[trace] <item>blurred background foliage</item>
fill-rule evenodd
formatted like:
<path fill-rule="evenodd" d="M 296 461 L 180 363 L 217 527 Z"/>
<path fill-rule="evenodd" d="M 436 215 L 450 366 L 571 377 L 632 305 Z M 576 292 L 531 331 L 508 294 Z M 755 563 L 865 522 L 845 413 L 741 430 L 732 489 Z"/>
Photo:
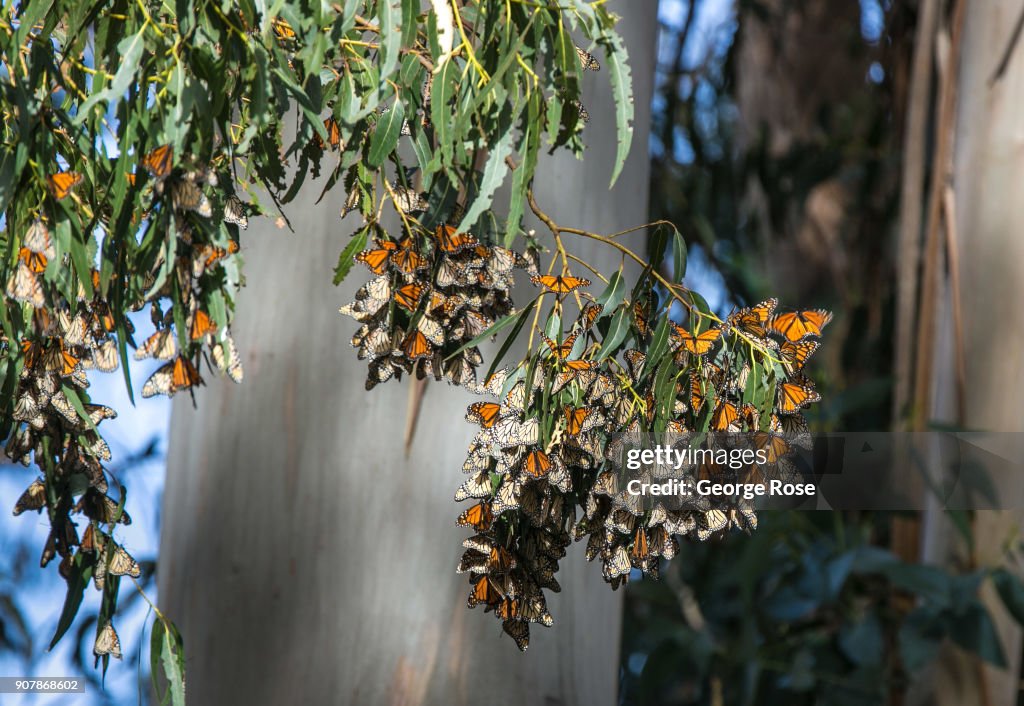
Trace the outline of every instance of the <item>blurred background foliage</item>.
<path fill-rule="evenodd" d="M 917 9 L 914 1 L 740 0 L 662 0 L 652 144 L 651 217 L 673 220 L 686 237 L 693 276 L 719 284 L 722 310 L 776 296 L 835 311 L 830 337 L 813 364 L 824 401 L 808 416 L 815 430 L 871 431 L 891 429 L 896 255 L 904 119 Z M 892 551 L 894 515 L 883 513 L 762 512 L 758 530 L 750 536 L 733 534 L 716 543 L 685 545 L 659 581 L 639 580 L 628 587 L 621 659 L 621 704 L 900 704 L 942 647 L 965 650 L 995 666 L 1006 662 L 994 622 L 978 597 L 981 584 L 989 577 L 1017 623 L 1024 614 L 1019 581 L 1004 569 L 941 568 L 904 561 Z M 967 545 L 972 542 L 968 518 L 958 518 Z"/>

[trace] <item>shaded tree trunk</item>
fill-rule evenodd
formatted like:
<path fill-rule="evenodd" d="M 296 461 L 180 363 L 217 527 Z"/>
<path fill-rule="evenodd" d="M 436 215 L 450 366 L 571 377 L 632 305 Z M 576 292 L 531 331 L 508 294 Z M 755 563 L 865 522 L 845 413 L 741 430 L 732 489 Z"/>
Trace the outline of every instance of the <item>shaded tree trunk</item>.
<path fill-rule="evenodd" d="M 1024 391 L 1024 372 L 1019 364 L 1024 354 L 1024 321 L 1016 307 L 1024 297 L 1024 219 L 1019 206 L 1024 187 L 1024 156 L 1019 108 L 1024 97 L 1024 49 L 1016 46 L 1000 79 L 992 79 L 1011 42 L 1013 30 L 1024 9 L 1023 0 L 1002 0 L 966 7 L 958 67 L 956 119 L 947 187 L 942 190 L 942 224 L 954 230 L 943 231 L 937 288 L 931 295 L 936 319 L 934 340 L 920 342 L 935 348 L 933 374 L 928 381 L 930 419 L 942 423 L 955 423 L 965 428 L 1007 432 L 1024 432 L 1018 408 Z M 1002 606 L 991 585 L 983 587 L 983 598 L 996 621 L 1007 663 L 1006 669 L 993 668 L 952 650 L 945 654 L 923 702 L 943 704 L 975 703 L 990 706 L 1009 706 L 1019 702 L 1021 663 L 1021 631 Z M 1005 547 L 1017 544 L 1022 518 L 1021 511 L 977 511 L 973 524 L 975 551 L 966 550 L 942 509 L 934 506 L 925 515 L 922 530 L 922 552 L 924 560 L 971 566 L 996 566 L 1005 563 Z M 998 498 L 1024 498 L 1024 479 L 1016 478 L 1014 483 L 996 489 Z M 963 312 L 961 332 L 956 329 L 955 305 Z"/>
<path fill-rule="evenodd" d="M 466 609 L 467 579 L 454 573 L 467 532 L 453 524 L 459 509 L 452 499 L 473 427 L 462 420 L 472 396 L 462 389 L 432 383 L 427 389 L 410 458 L 402 451 L 409 381 L 364 392 L 365 367 L 348 344 L 356 325 L 336 312 L 366 275 L 359 267 L 339 289 L 331 285 L 332 269 L 353 225 L 337 221 L 340 198 L 314 207 L 318 187 L 310 184 L 289 211 L 296 233 L 275 230 L 266 220 L 254 223 L 243 239 L 248 285 L 240 294 L 234 333 L 247 373 L 243 386 L 215 379 L 197 394 L 197 410 L 184 398 L 174 403 L 160 559 L 160 597 L 168 616 L 179 624 L 187 645 L 189 698 L 196 704 L 378 704 L 487 703 L 610 704 L 616 702 L 621 599 L 601 583 L 600 568 L 582 561 L 582 546 L 571 547 L 559 576 L 564 591 L 549 601 L 555 627 L 533 630 L 530 650 L 521 656 L 492 616 Z M 633 7 L 622 1 L 612 4 L 627 16 L 620 26 L 630 50 L 637 110 L 633 153 L 614 193 L 606 191 L 615 149 L 614 121 L 606 75 L 590 77 L 583 98 L 593 118 L 583 135 L 588 147 L 584 164 L 563 155 L 543 162 L 536 188 L 543 205 L 558 221 L 608 233 L 645 222 L 648 187 L 647 141 L 656 31 L 656 2 Z M 610 272 L 620 264 L 611 254 L 573 243 L 579 254 Z"/>

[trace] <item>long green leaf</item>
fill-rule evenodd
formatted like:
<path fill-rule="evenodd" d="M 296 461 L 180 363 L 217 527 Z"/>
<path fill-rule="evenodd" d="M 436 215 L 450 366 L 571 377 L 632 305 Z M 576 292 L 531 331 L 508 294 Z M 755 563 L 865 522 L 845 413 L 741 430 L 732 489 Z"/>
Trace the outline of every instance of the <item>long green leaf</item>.
<path fill-rule="evenodd" d="M 629 332 L 630 326 L 629 316 L 626 308 L 621 308 L 616 311 L 609 324 L 608 332 L 601 344 L 600 354 L 597 360 L 602 360 L 613 355 L 619 346 L 625 339 Z"/>
<path fill-rule="evenodd" d="M 339 285 L 345 278 L 352 268 L 355 262 L 354 258 L 356 254 L 365 248 L 368 240 L 368 228 L 365 227 L 353 235 L 352 239 L 343 250 L 339 257 L 338 263 L 335 269 L 333 280 L 335 286 Z M 358 188 L 356 185 L 352 188 Z"/>
<path fill-rule="evenodd" d="M 445 361 L 449 360 L 458 355 L 467 349 L 476 346 L 494 336 L 502 330 L 513 324 L 520 316 L 520 312 L 516 312 L 505 316 L 493 324 L 480 334 L 460 347 L 445 358 Z"/>
<path fill-rule="evenodd" d="M 602 35 L 601 40 L 606 52 L 606 58 L 615 105 L 617 140 L 616 160 L 611 179 L 611 186 L 614 185 L 623 168 L 631 146 L 633 134 L 634 107 L 631 76 L 626 48 L 621 38 L 617 33 L 609 31 Z"/>
<path fill-rule="evenodd" d="M 491 146 L 490 153 L 481 178 L 476 198 L 466 212 L 458 228 L 458 232 L 467 232 L 485 210 L 490 209 L 495 192 L 504 180 L 508 170 L 505 160 L 511 154 L 514 131 L 511 120 L 505 119 L 503 123 L 503 132 L 499 135 L 495 144 Z"/>
<path fill-rule="evenodd" d="M 395 101 L 391 108 L 379 118 L 370 142 L 369 152 L 367 158 L 367 163 L 371 168 L 376 169 L 380 167 L 394 150 L 396 146 L 401 133 L 401 128 L 405 119 L 404 104 L 400 101 Z"/>
<path fill-rule="evenodd" d="M 517 337 L 519 332 L 524 326 L 529 314 L 536 305 L 538 300 L 534 299 L 518 314 L 512 330 L 499 349 L 484 379 L 485 381 L 489 379 L 496 369 L 514 342 Z"/>
<path fill-rule="evenodd" d="M 90 116 L 92 107 L 102 102 L 119 100 L 127 91 L 132 83 L 135 73 L 138 68 L 145 42 L 146 26 L 136 34 L 127 38 L 118 43 L 119 62 L 117 72 L 105 89 L 93 94 L 81 105 L 75 119 L 76 123 L 82 123 Z"/>

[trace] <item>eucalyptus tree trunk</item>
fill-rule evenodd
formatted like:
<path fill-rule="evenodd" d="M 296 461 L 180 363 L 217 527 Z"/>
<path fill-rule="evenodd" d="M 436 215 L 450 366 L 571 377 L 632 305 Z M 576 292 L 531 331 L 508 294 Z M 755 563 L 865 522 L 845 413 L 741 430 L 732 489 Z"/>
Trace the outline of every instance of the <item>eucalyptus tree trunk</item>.
<path fill-rule="evenodd" d="M 314 206 L 319 187 L 311 183 L 288 211 L 296 233 L 278 230 L 265 219 L 252 223 L 243 240 L 248 285 L 240 293 L 233 335 L 243 357 L 246 378 L 242 386 L 215 379 L 197 393 L 195 410 L 187 398 L 174 402 L 160 556 L 160 599 L 185 638 L 191 704 L 349 704 L 487 703 L 611 704 L 616 701 L 621 602 L 602 582 L 600 568 L 582 561 L 583 546 L 571 546 L 559 576 L 564 591 L 549 601 L 555 627 L 533 629 L 528 653 L 520 654 L 493 616 L 466 609 L 469 581 L 454 573 L 467 532 L 453 523 L 460 508 L 453 502 L 467 445 L 476 429 L 462 420 L 472 396 L 462 388 L 428 384 L 409 458 L 402 449 L 410 382 L 383 384 L 368 394 L 364 389 L 366 368 L 348 342 L 357 325 L 337 313 L 367 274 L 358 266 L 340 288 L 331 286 L 332 269 L 353 225 L 337 220 L 343 194 Z M 612 3 L 625 17 L 619 25 L 630 51 L 636 101 L 634 149 L 615 190 L 607 190 L 617 140 L 607 76 L 589 77 L 582 100 L 593 118 L 585 130 L 586 162 L 559 155 L 540 164 L 536 191 L 543 207 L 559 222 L 608 233 L 646 222 L 648 198 L 647 141 L 656 31 L 656 3 Z M 610 273 L 619 266 L 619 258 L 574 241 L 576 252 Z"/>
<path fill-rule="evenodd" d="M 932 393 L 930 407 L 932 420 L 957 423 L 964 428 L 1003 432 L 1023 432 L 1024 426 L 1019 410 L 1024 390 L 1024 321 L 1018 307 L 1024 296 L 1024 215 L 1019 206 L 1024 190 L 1024 158 L 1019 107 L 1024 99 L 1024 46 L 1013 47 L 1015 28 L 1024 10 L 1024 0 L 967 3 L 959 51 L 956 116 L 953 132 L 951 179 L 943 199 L 943 221 L 954 224 L 940 270 L 944 273 L 934 293 L 936 320 L 934 372 L 929 381 Z M 988 585 L 982 594 L 995 619 L 1008 666 L 1001 670 L 955 654 L 947 654 L 922 703 L 1010 706 L 1018 703 L 1021 679 L 1021 631 Z M 931 508 L 924 517 L 922 544 L 924 560 L 988 566 L 1003 564 L 1005 547 L 1018 544 L 1022 515 L 1020 508 L 1003 511 L 977 511 L 973 525 L 975 550 L 965 549 L 941 508 Z M 996 488 L 997 495 L 1011 508 L 1024 497 L 1024 477 Z M 962 313 L 962 331 L 957 331 L 956 300 Z M 995 76 L 1008 50 L 1012 52 L 1001 74 Z"/>

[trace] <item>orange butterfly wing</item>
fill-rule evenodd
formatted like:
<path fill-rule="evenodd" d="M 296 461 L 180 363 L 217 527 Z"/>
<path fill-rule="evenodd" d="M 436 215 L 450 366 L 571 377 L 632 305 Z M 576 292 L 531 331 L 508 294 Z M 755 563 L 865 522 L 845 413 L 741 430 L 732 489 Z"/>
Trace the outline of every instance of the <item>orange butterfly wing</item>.
<path fill-rule="evenodd" d="M 489 529 L 493 520 L 493 515 L 490 504 L 485 501 L 477 504 L 467 510 L 460 515 L 456 521 L 458 526 L 471 526 L 478 531 L 485 531 Z"/>
<path fill-rule="evenodd" d="M 694 335 L 684 328 L 679 326 L 674 326 L 674 333 L 681 341 L 685 349 L 692 354 L 700 356 L 705 355 L 710 351 L 714 343 L 721 334 L 721 329 L 710 329 L 698 335 Z"/>
<path fill-rule="evenodd" d="M 76 172 L 70 171 L 64 171 L 47 176 L 48 183 L 50 187 L 51 191 L 58 200 L 66 197 L 74 187 L 81 183 L 83 179 L 82 175 Z"/>
<path fill-rule="evenodd" d="M 198 371 L 194 365 L 186 358 L 180 357 L 175 360 L 172 375 L 172 383 L 175 390 L 187 389 L 196 385 L 202 382 Z"/>
<path fill-rule="evenodd" d="M 47 258 L 42 253 L 35 253 L 23 246 L 19 252 L 19 257 L 34 274 L 39 274 L 46 270 L 47 264 Z"/>
<path fill-rule="evenodd" d="M 423 291 L 423 286 L 415 282 L 404 285 L 395 292 L 395 300 L 397 304 L 410 311 L 415 311 L 417 307 Z"/>
<path fill-rule="evenodd" d="M 722 401 L 716 407 L 712 417 L 712 427 L 718 431 L 726 431 L 739 420 L 739 411 L 734 403 Z"/>
<path fill-rule="evenodd" d="M 803 368 L 806 362 L 821 344 L 815 341 L 806 341 L 792 342 L 787 340 L 783 342 L 780 348 L 780 352 L 785 366 L 791 372 L 796 372 Z"/>
<path fill-rule="evenodd" d="M 823 329 L 832 319 L 832 313 L 824 310 L 807 310 L 809 311 L 792 312 L 777 314 L 771 319 L 770 328 L 790 341 L 795 342 L 799 341 L 807 336 L 820 336 Z"/>
<path fill-rule="evenodd" d="M 465 233 L 458 233 L 454 227 L 446 224 L 438 225 L 435 231 L 435 237 L 441 250 L 447 253 L 456 253 L 471 247 L 476 247 L 480 244 L 472 235 Z"/>
<path fill-rule="evenodd" d="M 591 284 L 590 280 L 582 278 L 545 275 L 536 275 L 530 278 L 534 284 L 539 284 L 544 286 L 549 290 L 558 294 L 564 294 L 569 293 L 579 288 L 587 286 Z"/>
<path fill-rule="evenodd" d="M 171 174 L 173 163 L 174 150 L 172 145 L 164 145 L 156 148 L 144 157 L 142 161 L 142 166 L 156 179 L 164 179 Z"/>
<path fill-rule="evenodd" d="M 376 248 L 362 251 L 355 256 L 355 260 L 363 263 L 375 274 L 383 274 L 389 259 L 396 250 L 398 246 L 392 241 L 375 241 Z"/>
<path fill-rule="evenodd" d="M 206 312 L 200 309 L 196 311 L 190 328 L 190 336 L 191 340 L 198 340 L 203 338 L 208 335 L 217 333 L 218 328 Z"/>
<path fill-rule="evenodd" d="M 432 347 L 422 332 L 418 330 L 407 335 L 402 343 L 402 351 L 408 359 L 414 361 L 423 358 L 429 357 L 432 353 Z"/>
<path fill-rule="evenodd" d="M 467 414 L 467 420 L 478 422 L 482 428 L 487 429 L 492 427 L 498 419 L 501 408 L 499 404 L 487 402 L 480 402 L 471 405 Z"/>
<path fill-rule="evenodd" d="M 549 456 L 542 451 L 538 450 L 534 450 L 528 454 L 525 465 L 526 471 L 532 476 L 536 478 L 542 477 L 548 473 L 552 465 Z"/>

